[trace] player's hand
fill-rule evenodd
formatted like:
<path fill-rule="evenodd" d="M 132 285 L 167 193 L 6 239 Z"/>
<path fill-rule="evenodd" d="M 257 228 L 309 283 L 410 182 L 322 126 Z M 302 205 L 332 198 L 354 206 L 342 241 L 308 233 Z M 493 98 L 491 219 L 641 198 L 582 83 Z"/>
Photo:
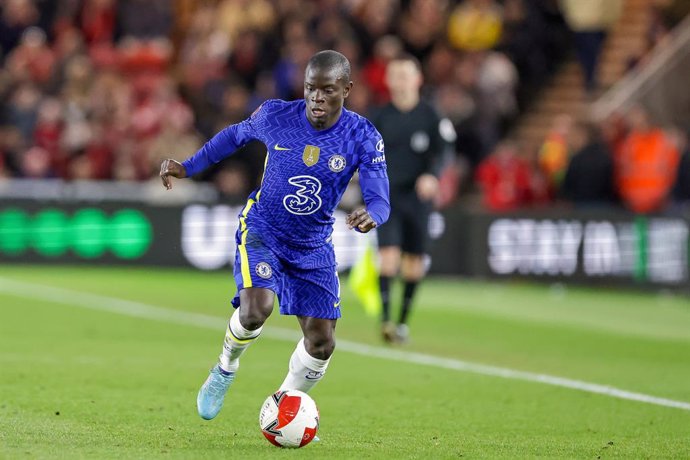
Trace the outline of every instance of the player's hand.
<path fill-rule="evenodd" d="M 378 225 L 376 223 L 373 219 L 369 214 L 366 208 L 362 207 L 355 210 L 347 216 L 346 221 L 347 224 L 350 229 L 356 228 L 362 233 L 367 233 Z"/>
<path fill-rule="evenodd" d="M 164 185 L 166 189 L 170 190 L 172 188 L 172 184 L 171 177 L 179 178 L 183 178 L 187 177 L 185 169 L 183 165 L 175 160 L 171 159 L 167 159 L 162 162 L 160 172 L 160 176 Z"/>
<path fill-rule="evenodd" d="M 430 201 L 435 198 L 438 192 L 439 188 L 439 182 L 437 178 L 431 174 L 423 174 L 419 176 L 415 184 L 415 189 L 418 196 L 421 201 Z"/>

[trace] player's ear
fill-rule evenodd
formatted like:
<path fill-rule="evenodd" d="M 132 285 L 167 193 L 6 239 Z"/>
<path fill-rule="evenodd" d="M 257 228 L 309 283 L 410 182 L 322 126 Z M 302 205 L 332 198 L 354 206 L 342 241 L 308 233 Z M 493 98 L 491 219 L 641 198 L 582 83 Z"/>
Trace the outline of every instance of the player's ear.
<path fill-rule="evenodd" d="M 350 81 L 344 86 L 343 93 L 343 97 L 346 98 L 347 98 L 353 86 L 353 82 L 351 81 Z"/>

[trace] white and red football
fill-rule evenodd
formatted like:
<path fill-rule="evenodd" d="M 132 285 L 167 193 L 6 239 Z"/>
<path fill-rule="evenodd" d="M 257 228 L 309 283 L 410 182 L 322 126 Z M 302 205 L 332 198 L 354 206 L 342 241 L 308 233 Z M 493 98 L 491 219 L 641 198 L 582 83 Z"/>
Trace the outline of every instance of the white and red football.
<path fill-rule="evenodd" d="M 319 412 L 313 399 L 305 393 L 297 390 L 289 390 L 287 391 L 279 391 L 268 397 L 262 406 L 259 416 L 259 421 L 262 432 L 268 441 L 279 447 L 290 447 L 297 448 L 305 446 L 311 442 L 316 435 L 319 425 Z"/>

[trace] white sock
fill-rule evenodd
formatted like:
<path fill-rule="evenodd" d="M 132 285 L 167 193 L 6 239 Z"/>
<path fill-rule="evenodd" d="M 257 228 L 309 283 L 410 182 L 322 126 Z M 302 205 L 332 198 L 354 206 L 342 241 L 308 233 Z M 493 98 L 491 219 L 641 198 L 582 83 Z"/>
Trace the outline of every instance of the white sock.
<path fill-rule="evenodd" d="M 236 372 L 239 366 L 239 358 L 246 349 L 261 333 L 263 326 L 255 330 L 249 330 L 243 327 L 239 318 L 240 315 L 238 307 L 233 314 L 229 322 L 224 341 L 223 350 L 219 358 L 221 368 L 227 372 Z"/>
<path fill-rule="evenodd" d="M 285 379 L 279 389 L 283 391 L 292 389 L 307 392 L 323 378 L 329 363 L 330 359 L 323 360 L 312 357 L 307 351 L 304 345 L 304 337 L 298 343 L 296 348 L 291 357 L 289 364 L 289 370 Z"/>

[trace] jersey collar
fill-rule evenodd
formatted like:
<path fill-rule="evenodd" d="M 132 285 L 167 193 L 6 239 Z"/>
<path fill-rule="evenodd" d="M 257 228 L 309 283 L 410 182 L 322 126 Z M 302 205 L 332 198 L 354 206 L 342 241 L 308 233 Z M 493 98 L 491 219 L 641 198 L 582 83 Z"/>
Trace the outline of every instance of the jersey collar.
<path fill-rule="evenodd" d="M 331 132 L 341 124 L 346 115 L 347 109 L 343 107 L 341 114 L 337 121 L 330 128 L 323 130 L 318 130 L 313 127 L 309 121 L 306 115 L 306 103 L 303 99 L 300 103 L 298 108 L 300 116 L 301 121 L 304 127 L 308 130 L 310 134 L 318 135 L 322 135 Z"/>

